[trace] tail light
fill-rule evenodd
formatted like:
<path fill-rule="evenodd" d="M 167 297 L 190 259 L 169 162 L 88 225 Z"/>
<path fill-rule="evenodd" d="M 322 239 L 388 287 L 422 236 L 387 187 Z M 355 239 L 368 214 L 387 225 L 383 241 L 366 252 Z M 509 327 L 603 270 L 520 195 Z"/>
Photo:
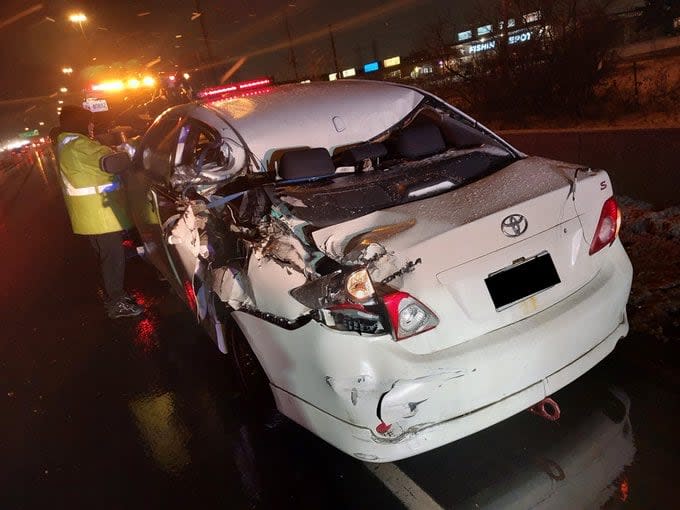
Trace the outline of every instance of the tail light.
<path fill-rule="evenodd" d="M 363 335 L 383 335 L 391 332 L 396 341 L 405 339 L 436 327 L 439 321 L 435 314 L 425 305 L 407 293 L 398 291 L 384 284 L 374 285 L 367 270 L 352 268 L 349 272 L 340 270 L 307 283 L 290 291 L 290 295 L 300 303 L 319 312 L 315 319 L 330 328 L 340 331 L 357 333 Z"/>
<path fill-rule="evenodd" d="M 599 251 L 606 246 L 611 245 L 615 240 L 619 232 L 621 221 L 621 213 L 617 203 L 613 196 L 604 202 L 601 213 L 589 251 L 590 256 Z"/>
<path fill-rule="evenodd" d="M 403 292 L 395 292 L 382 297 L 390 321 L 395 338 L 398 341 L 432 329 L 438 325 L 439 321 L 435 314 L 422 303 L 407 293 Z"/>

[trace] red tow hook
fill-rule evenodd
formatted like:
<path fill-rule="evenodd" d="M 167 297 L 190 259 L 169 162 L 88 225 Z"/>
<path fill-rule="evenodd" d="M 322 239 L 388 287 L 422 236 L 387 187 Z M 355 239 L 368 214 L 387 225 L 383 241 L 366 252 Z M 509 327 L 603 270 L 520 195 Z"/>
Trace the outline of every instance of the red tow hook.
<path fill-rule="evenodd" d="M 547 397 L 530 408 L 529 407 L 529 411 L 537 415 L 550 421 L 557 421 L 561 415 L 561 411 L 559 405 L 551 397 Z"/>

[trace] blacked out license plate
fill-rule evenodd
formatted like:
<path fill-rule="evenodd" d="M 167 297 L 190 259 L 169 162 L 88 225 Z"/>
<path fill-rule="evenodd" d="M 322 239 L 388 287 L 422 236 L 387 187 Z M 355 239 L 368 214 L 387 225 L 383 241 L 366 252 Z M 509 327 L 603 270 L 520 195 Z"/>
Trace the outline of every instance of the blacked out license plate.
<path fill-rule="evenodd" d="M 491 274 L 486 278 L 485 282 L 495 307 L 498 311 L 560 283 L 561 281 L 549 253 L 543 252 L 528 260 L 520 262 Z"/>

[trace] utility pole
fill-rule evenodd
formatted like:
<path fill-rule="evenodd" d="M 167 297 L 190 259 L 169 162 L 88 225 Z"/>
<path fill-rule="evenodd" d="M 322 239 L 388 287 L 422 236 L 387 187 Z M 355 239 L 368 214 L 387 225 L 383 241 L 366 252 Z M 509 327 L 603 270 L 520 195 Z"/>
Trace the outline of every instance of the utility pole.
<path fill-rule="evenodd" d="M 509 29 L 508 25 L 509 17 L 509 0 L 501 0 L 502 18 L 503 28 L 502 28 L 500 44 L 501 69 L 503 81 L 507 82 L 510 74 L 509 65 Z"/>
<path fill-rule="evenodd" d="M 214 59 L 211 47 L 209 41 L 205 22 L 201 8 L 200 4 L 200 0 L 195 0 L 195 12 L 200 14 L 199 21 L 202 33 L 203 40 L 206 48 L 208 64 L 210 65 L 214 63 Z M 217 76 L 214 68 L 212 68 L 213 79 L 217 80 Z"/>
<path fill-rule="evenodd" d="M 332 25 L 329 24 L 328 27 L 331 45 L 333 56 L 334 64 L 336 73 L 338 78 L 340 78 L 340 72 L 338 64 L 336 49 L 333 32 L 332 29 Z"/>
<path fill-rule="evenodd" d="M 373 39 L 372 42 L 372 46 L 373 58 L 376 62 L 377 61 L 379 60 L 378 55 L 378 44 L 376 39 Z"/>
<path fill-rule="evenodd" d="M 287 14 L 287 10 L 288 9 L 284 8 L 284 20 L 289 46 L 289 62 L 293 69 L 295 80 L 299 80 L 296 58 L 293 47 L 291 34 Z"/>

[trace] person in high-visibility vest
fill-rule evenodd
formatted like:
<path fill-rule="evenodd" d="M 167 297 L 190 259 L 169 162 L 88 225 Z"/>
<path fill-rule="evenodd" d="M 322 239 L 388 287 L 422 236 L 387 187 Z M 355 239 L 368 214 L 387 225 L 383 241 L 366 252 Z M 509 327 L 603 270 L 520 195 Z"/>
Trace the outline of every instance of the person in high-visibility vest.
<path fill-rule="evenodd" d="M 98 257 L 106 296 L 105 304 L 109 318 L 136 316 L 142 313 L 142 308 L 124 290 L 125 256 L 123 243 L 125 230 L 132 227 L 127 211 L 125 194 L 119 177 L 107 173 L 100 169 L 100 159 L 114 151 L 92 139 L 92 113 L 78 106 L 63 106 L 60 116 L 61 133 L 57 136 L 56 151 L 65 202 L 74 234 L 87 236 Z"/>

